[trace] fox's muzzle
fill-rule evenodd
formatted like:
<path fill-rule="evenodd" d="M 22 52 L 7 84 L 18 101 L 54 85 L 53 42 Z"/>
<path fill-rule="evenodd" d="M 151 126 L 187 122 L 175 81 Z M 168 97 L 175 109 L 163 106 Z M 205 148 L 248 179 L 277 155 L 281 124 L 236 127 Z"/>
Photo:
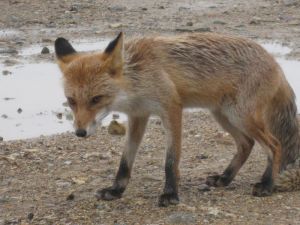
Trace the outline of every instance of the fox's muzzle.
<path fill-rule="evenodd" d="M 75 133 L 77 137 L 86 137 L 87 135 L 87 131 L 84 129 L 77 129 Z"/>

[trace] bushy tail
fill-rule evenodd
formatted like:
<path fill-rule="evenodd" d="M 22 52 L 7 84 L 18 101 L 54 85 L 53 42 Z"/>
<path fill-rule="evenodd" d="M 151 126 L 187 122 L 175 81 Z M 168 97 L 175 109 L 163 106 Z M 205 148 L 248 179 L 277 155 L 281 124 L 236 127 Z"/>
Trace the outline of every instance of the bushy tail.
<path fill-rule="evenodd" d="M 273 135 L 280 141 L 282 148 L 282 152 L 281 171 L 280 175 L 276 178 L 275 183 L 275 191 L 287 191 L 300 190 L 300 167 L 299 163 L 300 151 L 300 146 L 299 125 L 297 119 L 297 108 L 295 102 L 295 96 L 291 88 L 287 85 L 284 89 L 280 89 L 277 94 L 272 101 L 272 106 L 269 115 L 271 115 L 268 119 L 270 128 Z"/>

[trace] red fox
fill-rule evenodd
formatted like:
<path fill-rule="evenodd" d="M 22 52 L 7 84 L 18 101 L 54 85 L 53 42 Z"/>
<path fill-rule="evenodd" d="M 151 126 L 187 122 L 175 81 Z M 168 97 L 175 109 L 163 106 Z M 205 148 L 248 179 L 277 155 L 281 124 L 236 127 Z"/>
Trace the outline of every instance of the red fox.
<path fill-rule="evenodd" d="M 166 131 L 167 141 L 165 169 L 165 184 L 163 193 L 158 200 L 161 207 L 179 203 L 178 188 L 179 172 L 178 168 L 180 159 L 181 147 L 182 110 L 186 107 L 203 107 L 208 109 L 223 128 L 233 136 L 237 146 L 237 152 L 228 166 L 221 175 L 209 176 L 206 181 L 208 185 L 219 187 L 229 185 L 250 154 L 255 141 L 259 142 L 267 152 L 268 164 L 260 182 L 256 183 L 253 188 L 253 196 L 269 196 L 275 190 L 283 191 L 300 189 L 300 169 L 295 166 L 300 154 L 299 130 L 296 115 L 295 96 L 280 67 L 272 56 L 259 45 L 252 41 L 243 38 L 210 33 L 188 34 L 173 36 L 160 36 L 135 38 L 124 43 L 122 31 L 106 48 L 103 52 L 81 53 L 76 51 L 66 39 L 58 38 L 55 42 L 55 49 L 58 63 L 64 77 L 64 92 L 75 117 L 74 123 L 76 136 L 87 137 L 94 132 L 97 121 L 101 120 L 112 110 L 120 111 L 128 114 L 128 133 L 125 147 L 113 186 L 97 191 L 96 195 L 97 199 L 110 200 L 120 198 L 127 186 L 138 147 L 141 142 L 149 116 L 153 114 L 160 116 Z M 295 168 L 288 169 L 290 165 Z"/>

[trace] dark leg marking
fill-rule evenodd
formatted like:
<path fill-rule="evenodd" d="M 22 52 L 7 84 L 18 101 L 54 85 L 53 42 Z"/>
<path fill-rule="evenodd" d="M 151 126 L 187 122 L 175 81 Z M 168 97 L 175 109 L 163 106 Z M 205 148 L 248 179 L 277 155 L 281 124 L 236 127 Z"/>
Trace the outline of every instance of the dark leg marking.
<path fill-rule="evenodd" d="M 168 154 L 166 161 L 165 170 L 166 180 L 165 184 L 164 193 L 160 196 L 159 201 L 159 206 L 162 207 L 166 207 L 170 205 L 174 205 L 179 203 L 179 200 L 177 186 L 178 181 L 177 174 L 174 170 L 175 170 L 174 163 L 174 158 L 171 154 L 171 156 Z"/>
<path fill-rule="evenodd" d="M 126 188 L 126 186 L 130 177 L 130 171 L 128 166 L 126 160 L 122 159 L 120 162 L 120 164 L 119 169 L 117 173 L 115 182 L 114 182 L 113 186 L 97 191 L 96 196 L 96 197 L 99 201 L 100 199 L 105 200 L 112 200 L 117 199 L 122 197 L 122 195 Z"/>
<path fill-rule="evenodd" d="M 269 157 L 268 159 L 268 164 L 266 169 L 262 177 L 261 182 L 255 184 L 253 188 L 252 193 L 253 195 L 259 197 L 268 196 L 272 195 L 273 190 L 272 165 L 272 161 Z"/>

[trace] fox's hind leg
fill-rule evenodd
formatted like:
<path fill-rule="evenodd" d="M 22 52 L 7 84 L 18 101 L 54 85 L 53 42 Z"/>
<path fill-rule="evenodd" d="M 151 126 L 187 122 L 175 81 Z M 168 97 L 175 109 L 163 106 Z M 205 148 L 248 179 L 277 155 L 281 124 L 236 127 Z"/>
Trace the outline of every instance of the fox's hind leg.
<path fill-rule="evenodd" d="M 129 181 L 130 176 L 135 157 L 140 143 L 142 139 L 146 126 L 148 120 L 148 116 L 142 117 L 135 117 L 129 116 L 128 121 L 128 133 L 127 140 L 124 151 L 122 156 L 117 174 L 114 182 L 112 186 L 101 190 L 97 191 L 96 195 L 97 199 L 109 200 L 113 200 L 121 197 L 126 188 Z"/>
<path fill-rule="evenodd" d="M 232 125 L 225 115 L 224 115 L 219 111 L 216 111 L 212 112 L 215 118 L 220 124 L 223 128 L 226 131 L 232 135 L 236 143 L 237 147 L 237 152 L 228 166 L 225 170 L 221 175 L 208 176 L 206 181 L 207 185 L 220 187 L 221 186 L 226 186 L 230 184 L 230 183 L 234 178 L 239 170 L 243 165 L 249 156 L 251 152 L 252 148 L 254 144 L 254 140 L 250 138 L 240 131 L 239 129 Z"/>
<path fill-rule="evenodd" d="M 247 121 L 246 127 L 250 135 L 254 138 L 267 150 L 268 156 L 268 165 L 262 177 L 261 182 L 255 184 L 253 188 L 253 192 L 252 192 L 254 196 L 267 196 L 272 194 L 274 180 L 279 173 L 280 169 L 281 159 L 281 145 L 279 141 L 273 136 L 264 123 L 259 117 L 255 119 L 253 118 Z"/>

